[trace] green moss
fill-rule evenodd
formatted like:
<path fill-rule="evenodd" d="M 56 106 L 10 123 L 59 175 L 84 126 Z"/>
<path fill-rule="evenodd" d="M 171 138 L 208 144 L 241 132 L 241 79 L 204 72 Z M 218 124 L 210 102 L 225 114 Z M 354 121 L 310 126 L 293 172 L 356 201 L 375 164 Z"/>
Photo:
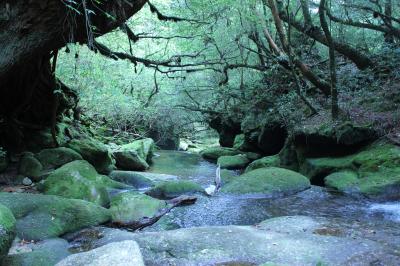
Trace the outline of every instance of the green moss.
<path fill-rule="evenodd" d="M 357 173 L 356 173 L 352 171 L 341 171 L 343 172 L 338 172 L 331 174 L 326 177 L 325 178 L 325 182 L 326 186 L 336 189 L 343 192 L 347 191 L 348 192 L 355 192 L 359 191 L 358 185 L 359 181 Z"/>
<path fill-rule="evenodd" d="M 223 185 L 230 182 L 236 178 L 240 175 L 235 172 L 230 170 L 225 169 L 221 169 L 220 173 L 221 179 Z"/>
<path fill-rule="evenodd" d="M 166 207 L 166 203 L 164 201 L 158 200 L 146 195 L 133 192 L 126 192 L 116 195 L 112 200 L 110 206 L 110 210 L 112 214 L 112 220 L 115 222 L 122 222 L 127 223 L 139 220 L 144 217 L 152 217 L 162 208 Z"/>
<path fill-rule="evenodd" d="M 220 165 L 222 169 L 228 169 L 232 170 L 237 169 L 242 169 L 246 167 L 249 163 L 250 162 L 246 155 L 240 154 L 239 155 L 229 156 L 222 156 L 218 158 L 217 164 L 219 164 Z"/>
<path fill-rule="evenodd" d="M 105 145 L 100 142 L 93 139 L 87 138 L 88 139 L 73 140 L 68 143 L 68 147 L 72 149 L 78 153 L 86 160 L 94 166 L 99 173 L 108 174 L 114 167 L 114 163 L 110 153 Z"/>
<path fill-rule="evenodd" d="M 7 254 L 13 240 L 15 236 L 15 231 L 16 221 L 11 211 L 5 206 L 1 204 L 0 205 L 0 259 L 1 261 L 1 257 Z"/>
<path fill-rule="evenodd" d="M 108 221 L 111 216 L 109 210 L 92 203 L 86 201 L 62 198 L 63 197 L 36 194 L 20 193 L 0 193 L 0 203 L 9 208 L 17 220 L 16 226 L 17 230 L 17 234 L 21 239 L 30 240 L 39 240 L 59 236 L 69 232 L 73 232 L 85 227 L 101 224 Z"/>
<path fill-rule="evenodd" d="M 149 166 L 145 159 L 138 155 L 138 153 L 134 150 L 124 150 L 120 151 L 117 151 L 113 153 L 114 157 L 116 160 L 116 164 L 119 169 L 125 170 L 138 171 L 142 171 L 146 170 L 150 167 Z"/>
<path fill-rule="evenodd" d="M 236 155 L 241 154 L 241 152 L 237 150 L 231 148 L 219 147 L 212 147 L 206 149 L 201 152 L 201 156 L 205 159 L 213 161 L 217 161 L 218 158 L 222 156 L 232 156 Z"/>
<path fill-rule="evenodd" d="M 343 192 L 358 192 L 367 196 L 375 197 L 400 198 L 400 147 L 390 144 L 382 142 L 378 142 L 369 146 L 355 154 L 338 158 L 329 158 L 307 159 L 305 164 L 302 169 L 308 176 L 312 178 L 317 175 L 327 174 L 326 180 L 326 184 Z M 351 176 L 348 171 L 355 172 Z"/>
<path fill-rule="evenodd" d="M 76 160 L 81 160 L 83 159 L 81 155 L 75 151 L 71 149 L 63 147 L 58 147 L 60 148 L 45 149 L 41 151 L 37 154 L 35 156 L 41 163 L 45 169 L 56 168 L 57 168 L 63 165 Z"/>
<path fill-rule="evenodd" d="M 174 198 L 184 194 L 196 193 L 197 192 L 202 192 L 204 191 L 202 187 L 196 183 L 186 180 L 182 180 L 178 181 L 168 181 L 157 184 L 156 186 L 147 192 L 145 193 L 155 198 L 168 199 Z"/>
<path fill-rule="evenodd" d="M 275 156 L 270 156 L 264 157 L 260 159 L 254 161 L 246 168 L 245 173 L 249 172 L 256 169 L 270 167 L 279 167 L 280 165 L 280 159 L 278 155 L 273 155 Z"/>
<path fill-rule="evenodd" d="M 21 175 L 28 177 L 39 177 L 41 174 L 43 167 L 41 163 L 34 157 L 32 153 L 25 153 L 20 160 L 19 164 L 18 173 Z"/>
<path fill-rule="evenodd" d="M 281 195 L 281 194 L 286 195 L 295 193 L 306 189 L 310 187 L 310 183 L 308 179 L 302 175 L 293 171 L 281 168 L 270 167 L 268 168 L 263 168 L 254 170 L 244 174 L 236 178 L 222 188 L 223 192 L 238 194 L 259 193 L 270 196 Z"/>
<path fill-rule="evenodd" d="M 128 144 L 121 146 L 121 150 L 130 151 L 136 151 L 139 156 L 143 159 L 148 162 L 151 162 L 151 160 L 154 154 L 155 146 L 154 140 L 150 138 L 145 138 L 147 139 L 138 140 Z"/>
<path fill-rule="evenodd" d="M 100 175 L 96 171 L 88 162 L 80 160 L 82 161 L 74 161 L 63 166 L 54 171 L 45 181 L 43 185 L 43 190 L 46 194 L 62 196 L 68 198 L 81 199 L 99 204 L 103 206 L 107 205 L 109 202 L 109 198 L 107 188 L 126 188 L 127 186 L 121 183 L 115 181 L 106 176 Z"/>

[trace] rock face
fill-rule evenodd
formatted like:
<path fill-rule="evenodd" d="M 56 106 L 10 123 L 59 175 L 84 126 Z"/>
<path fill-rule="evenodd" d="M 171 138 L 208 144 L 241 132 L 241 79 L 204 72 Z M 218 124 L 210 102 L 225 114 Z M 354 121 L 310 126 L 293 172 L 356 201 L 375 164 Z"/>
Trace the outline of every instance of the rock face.
<path fill-rule="evenodd" d="M 120 150 L 122 151 L 117 151 L 113 153 L 113 155 L 116 161 L 116 165 L 119 169 L 131 171 L 143 171 L 148 170 L 149 166 L 145 159 L 139 156 L 139 154 L 134 150 Z"/>
<path fill-rule="evenodd" d="M 279 167 L 280 165 L 280 159 L 278 155 L 273 155 L 275 156 L 270 156 L 264 157 L 260 159 L 256 160 L 249 164 L 245 171 L 246 173 L 256 169 L 270 167 Z"/>
<path fill-rule="evenodd" d="M 134 221 L 138 221 L 144 217 L 151 217 L 155 215 L 159 210 L 166 207 L 166 202 L 158 200 L 146 195 L 133 192 L 125 192 L 118 195 L 112 198 L 110 206 L 110 210 L 112 215 L 112 221 L 115 222 L 129 223 Z"/>
<path fill-rule="evenodd" d="M 218 158 L 217 164 L 218 164 L 224 169 L 228 169 L 232 170 L 239 169 L 244 169 L 250 162 L 246 155 L 240 154 L 239 155 L 229 156 L 222 156 Z"/>
<path fill-rule="evenodd" d="M 151 162 L 151 160 L 154 154 L 155 146 L 154 140 L 150 138 L 145 138 L 147 139 L 138 140 L 128 144 L 121 146 L 121 150 L 126 151 L 134 151 L 143 159 L 147 162 Z"/>
<path fill-rule="evenodd" d="M 332 157 L 309 159 L 306 160 L 302 168 L 302 172 L 315 182 L 321 182 L 342 192 L 354 194 L 361 194 L 370 197 L 376 197 L 390 199 L 400 199 L 400 147 L 382 142 L 378 142 L 373 144 L 354 154 L 343 157 Z"/>
<path fill-rule="evenodd" d="M 8 165 L 8 161 L 6 152 L 0 147 L 0 173 L 4 171 L 7 167 Z"/>
<path fill-rule="evenodd" d="M 103 174 L 107 174 L 111 172 L 114 167 L 114 163 L 111 155 L 108 149 L 105 145 L 100 142 L 93 139 L 88 138 L 84 139 L 77 140 L 75 139 L 69 142 L 67 146 L 72 149 L 78 153 L 87 161 L 94 166 L 99 173 Z"/>
<path fill-rule="evenodd" d="M 265 263 L 269 265 L 368 265 L 376 260 L 375 255 L 380 253 L 384 249 L 380 244 L 367 240 L 342 237 L 323 234 L 323 229 L 327 229 L 324 221 L 302 216 L 292 216 L 288 217 L 281 217 L 268 220 L 256 226 L 231 226 L 197 227 L 158 232 L 133 233 L 112 229 L 102 229 L 103 238 L 99 239 L 97 245 L 103 245 L 117 241 L 130 240 L 136 241 L 140 246 L 146 265 L 259 265 Z M 382 265 L 397 265 L 392 261 Z"/>
<path fill-rule="evenodd" d="M 128 186 L 113 180 L 106 176 L 99 175 L 91 164 L 82 160 L 80 161 L 74 161 L 63 166 L 54 171 L 45 181 L 42 189 L 45 194 L 62 196 L 68 198 L 81 199 L 99 204 L 103 206 L 107 205 L 109 202 L 109 196 L 106 188 L 127 188 Z"/>
<path fill-rule="evenodd" d="M 21 158 L 19 163 L 18 172 L 21 175 L 26 177 L 37 178 L 40 176 L 43 169 L 43 167 L 39 160 L 36 159 L 32 153 L 26 152 Z"/>
<path fill-rule="evenodd" d="M 189 194 L 198 192 L 202 192 L 204 191 L 202 187 L 196 183 L 186 180 L 182 180 L 178 181 L 168 181 L 157 184 L 156 185 L 155 187 L 150 190 L 146 192 L 146 194 L 156 198 L 163 199 L 171 199 L 179 196 L 185 194 Z"/>
<path fill-rule="evenodd" d="M 263 127 L 258 137 L 258 148 L 266 155 L 274 155 L 278 153 L 283 147 L 288 134 L 287 133 L 286 129 L 283 127 L 281 123 L 277 122 L 272 122 L 274 123 L 269 123 Z"/>
<path fill-rule="evenodd" d="M 1 204 L 0 205 L 0 262 L 3 257 L 3 256 L 7 254 L 15 236 L 15 231 L 16 221 L 11 211 L 5 206 Z"/>
<path fill-rule="evenodd" d="M 131 171 L 112 171 L 109 177 L 114 180 L 134 187 L 137 189 L 152 187 L 154 183 L 151 179 L 147 178 L 143 175 L 139 173 Z"/>
<path fill-rule="evenodd" d="M 304 190 L 310 187 L 310 182 L 306 177 L 293 171 L 281 168 L 271 167 L 267 168 L 263 168 L 254 170 L 235 178 L 229 183 L 222 187 L 222 192 L 238 194 L 250 194 L 248 193 L 262 194 L 270 197 L 293 194 Z"/>
<path fill-rule="evenodd" d="M 19 193 L 0 193 L 0 203 L 9 208 L 17 220 L 16 225 L 16 231 L 19 238 L 27 240 L 39 240 L 58 236 L 81 229 L 85 227 L 101 224 L 110 220 L 111 216 L 109 210 L 92 203 L 86 201 L 62 198 L 61 197 L 35 194 Z"/>
<path fill-rule="evenodd" d="M 219 157 L 224 156 L 232 156 L 236 155 L 241 154 L 241 152 L 237 150 L 231 148 L 219 147 L 211 147 L 213 148 L 208 148 L 202 151 L 201 154 L 201 155 L 204 159 L 213 161 L 217 161 Z"/>
<path fill-rule="evenodd" d="M 58 147 L 60 148 L 45 149 L 41 151 L 37 154 L 35 156 L 41 163 L 45 169 L 48 169 L 57 168 L 63 165 L 76 160 L 83 160 L 82 156 L 80 154 L 73 150 L 65 147 Z"/>
<path fill-rule="evenodd" d="M 112 243 L 106 245 L 90 251 L 76 254 L 70 256 L 57 263 L 56 266 L 104 266 L 108 265 L 119 266 L 145 266 L 138 244 L 136 242 L 127 240 L 128 241 L 124 241 Z"/>

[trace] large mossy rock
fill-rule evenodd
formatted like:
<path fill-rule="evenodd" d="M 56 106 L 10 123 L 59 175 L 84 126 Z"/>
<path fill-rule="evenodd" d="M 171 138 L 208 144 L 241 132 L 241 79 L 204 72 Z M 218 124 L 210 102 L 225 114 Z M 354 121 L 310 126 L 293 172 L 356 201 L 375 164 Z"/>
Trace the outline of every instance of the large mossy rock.
<path fill-rule="evenodd" d="M 240 169 L 244 169 L 250 162 L 246 155 L 240 154 L 239 155 L 229 156 L 222 156 L 218 158 L 217 163 L 218 164 L 219 164 L 222 169 L 227 169 L 231 170 Z"/>
<path fill-rule="evenodd" d="M 137 189 L 139 189 L 151 187 L 155 184 L 154 183 L 151 179 L 147 178 L 141 174 L 131 171 L 112 171 L 109 176 L 110 178 L 114 180 L 134 187 Z"/>
<path fill-rule="evenodd" d="M 212 161 L 217 161 L 219 157 L 224 156 L 232 156 L 236 155 L 241 154 L 241 152 L 235 149 L 222 147 L 213 147 L 205 149 L 201 153 L 201 155 L 204 159 Z"/>
<path fill-rule="evenodd" d="M 110 173 L 114 167 L 114 162 L 112 158 L 111 154 L 106 146 L 102 143 L 98 141 L 93 139 L 88 138 L 86 139 L 78 139 L 80 140 L 75 139 L 68 143 L 68 147 L 72 149 L 78 153 L 87 161 L 93 165 L 99 173 L 106 174 Z"/>
<path fill-rule="evenodd" d="M 85 252 L 74 254 L 69 256 L 55 265 L 58 266 L 124 266 L 145 266 L 140 249 L 136 242 L 127 240 L 119 242 L 111 243 L 95 249 Z"/>
<path fill-rule="evenodd" d="M 16 228 L 16 221 L 13 214 L 10 210 L 10 209 L 5 206 L 1 204 L 0 205 L 0 261 L 2 260 L 3 256 L 7 255 L 9 248 L 10 248 L 16 234 L 15 230 Z"/>
<path fill-rule="evenodd" d="M 161 209 L 166 207 L 166 202 L 162 201 L 143 194 L 132 192 L 123 192 L 112 198 L 110 205 L 110 209 L 112 216 L 112 221 L 119 223 L 131 223 L 145 217 L 153 217 Z"/>
<path fill-rule="evenodd" d="M 45 194 L 56 195 L 68 198 L 80 199 L 96 203 L 103 206 L 107 205 L 109 202 L 109 196 L 107 190 L 109 188 L 127 188 L 128 186 L 113 180 L 106 176 L 100 175 L 96 172 L 95 168 L 86 161 L 81 160 L 69 163 L 55 170 L 44 182 L 42 189 Z"/>
<path fill-rule="evenodd" d="M 4 171 L 8 166 L 8 161 L 7 154 L 0 146 L 0 173 Z"/>
<path fill-rule="evenodd" d="M 52 134 L 52 128 L 48 127 L 42 130 L 28 130 L 25 132 L 26 142 L 27 149 L 33 152 L 38 152 L 42 149 L 55 147 L 56 143 L 54 141 Z M 69 138 L 66 133 L 70 127 L 70 125 L 63 123 L 57 123 L 56 128 L 56 136 L 57 144 L 62 146 L 65 145 Z"/>
<path fill-rule="evenodd" d="M 155 146 L 154 140 L 150 138 L 146 138 L 144 139 L 135 141 L 131 143 L 124 145 L 120 146 L 120 150 L 125 151 L 134 151 L 143 159 L 147 162 L 150 163 L 154 154 Z"/>
<path fill-rule="evenodd" d="M 272 197 L 286 195 L 290 195 L 304 190 L 310 187 L 310 181 L 305 176 L 293 171 L 281 168 L 270 167 L 268 168 L 263 168 L 254 170 L 244 174 L 236 178 L 227 184 L 222 188 L 222 192 L 237 194 L 261 194 Z"/>
<path fill-rule="evenodd" d="M 35 158 L 33 153 L 27 152 L 22 155 L 22 156 L 19 162 L 18 171 L 19 174 L 23 176 L 33 178 L 37 178 L 41 175 L 43 168 L 43 167 L 40 161 Z"/>
<path fill-rule="evenodd" d="M 200 185 L 194 182 L 186 180 L 181 180 L 177 181 L 169 181 L 163 182 L 156 184 L 156 186 L 150 190 L 146 192 L 146 194 L 156 198 L 163 199 L 171 199 L 180 196 L 184 194 L 192 194 L 198 192 L 203 192 L 204 190 Z"/>
<path fill-rule="evenodd" d="M 341 157 L 332 157 L 309 159 L 306 160 L 302 168 L 302 172 L 315 182 L 325 179 L 326 185 L 333 187 L 343 192 L 352 193 L 358 193 L 370 197 L 380 197 L 388 199 L 400 199 L 400 147 L 383 142 L 377 142 L 352 155 Z"/>
<path fill-rule="evenodd" d="M 119 151 L 114 151 L 113 155 L 116 161 L 116 165 L 119 169 L 131 171 L 144 171 L 148 169 L 149 165 L 144 158 L 143 158 L 134 150 L 121 150 Z"/>
<path fill-rule="evenodd" d="M 109 210 L 92 203 L 82 200 L 68 199 L 56 196 L 22 193 L 0 193 L 0 203 L 9 208 L 17 220 L 16 225 L 16 231 L 19 238 L 27 240 L 39 240 L 59 236 L 69 232 L 73 232 L 86 227 L 101 224 L 110 220 L 111 216 Z"/>
<path fill-rule="evenodd" d="M 275 156 L 270 156 L 264 157 L 260 159 L 256 160 L 249 164 L 245 170 L 245 173 L 249 172 L 253 170 L 261 168 L 274 167 L 279 167 L 280 165 L 280 159 L 278 155 L 273 155 Z"/>
<path fill-rule="evenodd" d="M 42 150 L 34 156 L 41 162 L 42 166 L 43 164 L 44 169 L 48 169 L 57 168 L 63 165 L 76 160 L 83 160 L 82 156 L 78 153 L 72 149 L 64 147 L 57 147 L 59 148 L 46 149 Z"/>

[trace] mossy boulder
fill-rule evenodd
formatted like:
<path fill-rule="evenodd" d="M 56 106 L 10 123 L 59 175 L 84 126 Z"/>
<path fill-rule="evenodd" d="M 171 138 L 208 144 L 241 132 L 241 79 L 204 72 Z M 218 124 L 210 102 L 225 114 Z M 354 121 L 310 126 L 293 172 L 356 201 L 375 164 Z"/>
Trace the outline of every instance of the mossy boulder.
<path fill-rule="evenodd" d="M 139 220 L 144 217 L 151 217 L 155 215 L 159 210 L 166 207 L 166 203 L 165 202 L 151 197 L 147 195 L 133 192 L 125 192 L 118 195 L 112 198 L 110 205 L 110 210 L 112 215 L 112 219 L 114 222 L 129 223 Z"/>
<path fill-rule="evenodd" d="M 72 149 L 64 147 L 57 147 L 59 148 L 46 149 L 42 150 L 34 156 L 41 162 L 42 166 L 43 164 L 44 169 L 48 169 L 57 168 L 63 165 L 76 160 L 83 160 L 82 156 L 77 152 Z"/>
<path fill-rule="evenodd" d="M 162 182 L 158 184 L 153 188 L 146 192 L 146 194 L 152 197 L 158 198 L 161 199 L 171 199 L 179 196 L 185 194 L 192 194 L 198 192 L 203 192 L 204 190 L 200 185 L 194 182 L 186 180 L 181 180 L 177 181 L 170 181 Z"/>
<path fill-rule="evenodd" d="M 112 171 L 109 177 L 114 180 L 134 187 L 138 189 L 150 187 L 154 186 L 154 182 L 150 179 L 136 172 L 128 171 Z"/>
<path fill-rule="evenodd" d="M 240 154 L 239 155 L 229 156 L 222 156 L 218 158 L 217 163 L 218 164 L 219 164 L 222 169 L 228 169 L 232 170 L 239 169 L 244 169 L 250 162 L 246 155 Z"/>
<path fill-rule="evenodd" d="M 103 206 L 107 205 L 109 202 L 109 196 L 107 190 L 109 188 L 126 188 L 127 186 L 121 183 L 115 181 L 106 176 L 100 175 L 96 172 L 95 168 L 86 161 L 81 160 L 69 163 L 55 170 L 45 181 L 42 190 L 46 194 L 62 196 L 68 198 L 81 199 L 99 204 Z"/>
<path fill-rule="evenodd" d="M 113 153 L 113 155 L 116 161 L 116 166 L 120 169 L 124 170 L 137 171 L 143 171 L 148 170 L 149 166 L 145 159 L 140 156 L 139 155 L 136 150 L 120 150 L 122 151 L 117 151 Z"/>
<path fill-rule="evenodd" d="M 40 131 L 34 130 L 27 130 L 25 135 L 26 137 L 26 143 L 27 149 L 34 152 L 38 152 L 42 149 L 49 148 L 53 148 L 55 145 L 52 134 L 52 128 L 48 127 Z M 57 123 L 56 128 L 56 140 L 59 145 L 65 145 L 69 139 L 67 136 L 66 132 L 70 126 L 65 123 Z"/>
<path fill-rule="evenodd" d="M 263 168 L 254 170 L 244 174 L 234 179 L 222 188 L 222 192 L 237 194 L 262 194 L 268 196 L 273 196 L 290 195 L 304 190 L 310 187 L 310 181 L 305 176 L 293 171 L 281 168 L 271 167 L 267 168 Z"/>
<path fill-rule="evenodd" d="M 353 193 L 358 193 L 370 197 L 376 197 L 390 199 L 400 199 L 400 147 L 384 142 L 376 142 L 363 149 L 357 153 L 342 157 L 331 157 L 311 159 L 307 159 L 302 167 L 302 172 L 313 180 L 320 178 L 324 178 L 327 185 L 335 188 L 342 192 Z M 355 173 L 350 175 L 349 171 Z"/>
<path fill-rule="evenodd" d="M 7 207 L 1 204 L 0 205 L 0 262 L 2 258 L 2 257 L 8 253 L 9 248 L 10 248 L 15 236 L 16 221 L 13 214 L 12 213 Z"/>
<path fill-rule="evenodd" d="M 256 145 L 253 145 L 244 134 L 240 134 L 235 137 L 235 138 L 233 146 L 234 149 L 242 151 L 256 151 L 257 149 Z"/>
<path fill-rule="evenodd" d="M 359 189 L 358 185 L 359 181 L 358 175 L 356 172 L 350 171 L 340 171 L 342 172 L 338 172 L 328 175 L 325 179 L 325 185 L 328 187 L 333 188 L 339 191 L 346 193 L 352 193 L 356 192 L 356 193 L 360 192 Z"/>
<path fill-rule="evenodd" d="M 205 149 L 201 153 L 201 155 L 204 159 L 212 161 L 217 161 L 219 157 L 224 156 L 232 156 L 236 155 L 241 154 L 241 152 L 235 149 L 223 147 L 213 147 Z"/>
<path fill-rule="evenodd" d="M 131 143 L 124 145 L 121 146 L 120 150 L 127 151 L 136 151 L 137 154 L 148 163 L 151 162 L 152 158 L 154 154 L 155 146 L 154 140 L 150 138 L 146 138 L 144 139 L 135 141 Z"/>
<path fill-rule="evenodd" d="M 70 141 L 67 146 L 75 151 L 80 154 L 83 158 L 94 166 L 99 173 L 106 174 L 110 173 L 114 167 L 114 162 L 112 158 L 111 154 L 106 146 L 102 143 L 96 140 L 89 138 L 84 139 Z"/>
<path fill-rule="evenodd" d="M 35 158 L 33 153 L 27 152 L 22 155 L 22 156 L 19 162 L 18 173 L 23 176 L 27 177 L 36 178 L 40 176 L 42 172 L 43 168 L 42 163 L 41 165 L 40 161 Z"/>
<path fill-rule="evenodd" d="M 56 196 L 24 193 L 0 193 L 0 203 L 9 208 L 17 220 L 16 225 L 16 231 L 19 238 L 27 240 L 39 240 L 59 236 L 69 232 L 73 232 L 83 228 L 104 223 L 110 220 L 111 216 L 109 210 L 92 203 L 82 200 L 68 199 Z"/>
<path fill-rule="evenodd" d="M 280 165 L 280 159 L 278 155 L 273 155 L 275 156 L 270 156 L 264 157 L 260 159 L 254 161 L 248 165 L 245 171 L 245 173 L 249 172 L 256 169 L 270 167 L 279 167 Z"/>
<path fill-rule="evenodd" d="M 8 161 L 7 154 L 0 146 L 0 173 L 4 171 L 8 166 Z"/>
<path fill-rule="evenodd" d="M 230 182 L 239 176 L 239 174 L 235 171 L 225 169 L 221 169 L 220 173 L 222 185 L 223 185 Z"/>

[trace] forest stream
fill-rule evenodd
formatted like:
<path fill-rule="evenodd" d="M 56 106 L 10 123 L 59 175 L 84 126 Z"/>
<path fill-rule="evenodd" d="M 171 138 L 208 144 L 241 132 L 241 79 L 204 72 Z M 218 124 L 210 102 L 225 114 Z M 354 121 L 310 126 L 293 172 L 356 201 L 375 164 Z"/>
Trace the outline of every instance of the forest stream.
<path fill-rule="evenodd" d="M 369 200 L 341 195 L 323 187 L 313 186 L 311 188 L 292 196 L 274 199 L 256 195 L 237 196 L 219 193 L 213 196 L 197 195 L 198 201 L 193 205 L 174 209 L 153 226 L 144 229 L 143 233 L 137 233 L 139 239 L 135 238 L 132 233 L 101 227 L 90 229 L 66 237 L 70 242 L 70 250 L 79 252 L 91 249 L 106 243 L 128 239 L 134 239 L 140 243 L 140 235 L 146 232 L 153 232 L 183 228 L 206 228 L 212 226 L 253 226 L 265 220 L 277 217 L 282 217 L 277 219 L 289 219 L 289 224 L 279 222 L 278 231 L 288 230 L 287 234 L 291 234 L 292 226 L 305 232 L 310 229 L 310 223 L 319 222 L 316 227 L 311 226 L 312 234 L 330 237 L 338 237 L 352 241 L 357 241 L 362 245 L 367 246 L 372 243 L 379 243 L 384 249 L 373 250 L 369 255 L 373 257 L 371 265 L 398 265 L 400 253 L 400 202 L 374 202 Z M 149 176 L 162 174 L 169 180 L 175 178 L 182 180 L 193 180 L 205 187 L 213 182 L 217 166 L 203 159 L 197 154 L 174 151 L 158 151 L 155 156 L 152 167 L 145 175 Z M 181 259 L 171 260 L 172 255 L 165 256 L 161 251 L 151 258 L 145 256 L 145 260 L 148 265 L 198 265 L 212 265 L 211 261 L 194 263 L 187 262 L 183 264 Z M 237 258 L 220 265 L 257 265 L 252 258 L 246 261 L 246 257 L 238 260 Z M 343 265 L 363 265 L 368 259 L 364 253 L 358 261 L 354 260 Z M 277 265 L 293 265 L 293 258 L 284 257 L 276 259 L 282 263 Z M 283 251 L 284 256 L 296 254 L 296 249 Z M 334 265 L 335 259 L 327 256 L 327 264 L 316 265 Z M 195 248 L 187 242 L 187 246 L 182 247 L 186 253 Z M 295 265 L 310 265 L 301 258 Z M 289 243 L 277 243 L 284 250 Z M 308 243 L 310 248 L 320 243 Z M 220 234 L 218 228 L 214 234 Z M 240 232 L 236 237 L 241 238 Z M 304 244 L 299 241 L 298 246 Z M 338 243 L 338 250 L 342 249 Z M 233 174 L 239 175 L 232 170 Z"/>

